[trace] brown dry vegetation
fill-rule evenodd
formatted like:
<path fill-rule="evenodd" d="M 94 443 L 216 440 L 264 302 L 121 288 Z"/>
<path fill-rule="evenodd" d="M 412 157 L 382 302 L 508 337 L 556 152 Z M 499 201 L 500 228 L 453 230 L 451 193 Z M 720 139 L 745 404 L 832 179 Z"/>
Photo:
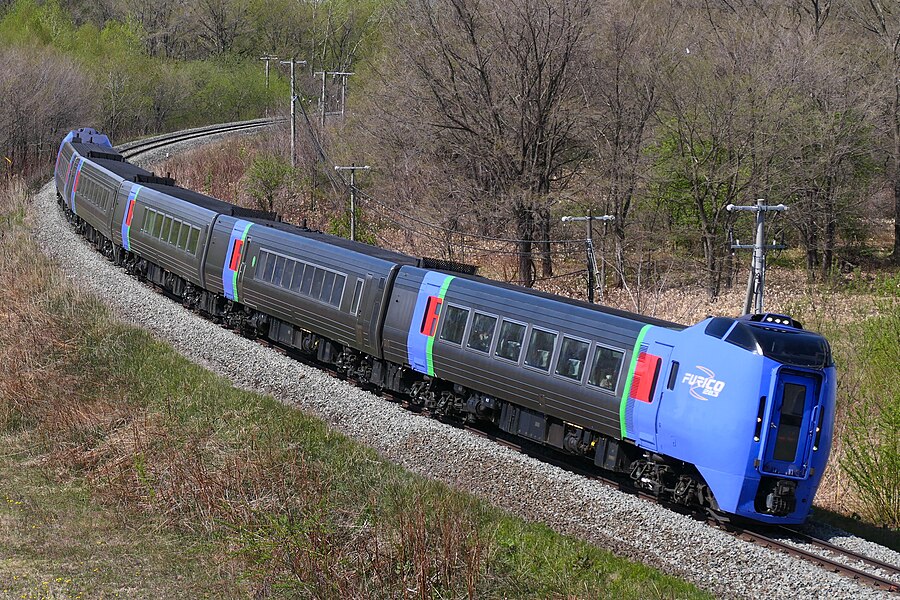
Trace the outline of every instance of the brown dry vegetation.
<path fill-rule="evenodd" d="M 0 505 L 0 549 L 9 559 L 0 564 L 0 589 L 21 597 L 81 598 L 122 596 L 140 598 L 222 597 L 470 597 L 704 597 L 693 588 L 592 547 L 504 515 L 477 500 L 405 472 L 296 411 L 267 398 L 240 391 L 190 363 L 142 331 L 117 324 L 103 306 L 42 257 L 30 237 L 27 193 L 15 179 L 0 197 L 0 305 L 5 306 L 0 349 L 5 370 L 0 376 L 0 430 L 6 450 L 0 458 L 0 484 L 7 506 Z"/>

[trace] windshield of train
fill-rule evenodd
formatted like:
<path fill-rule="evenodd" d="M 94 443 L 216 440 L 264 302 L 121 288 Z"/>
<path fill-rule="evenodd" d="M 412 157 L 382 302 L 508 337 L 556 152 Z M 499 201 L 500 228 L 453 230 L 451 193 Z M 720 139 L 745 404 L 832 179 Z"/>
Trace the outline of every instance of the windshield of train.
<path fill-rule="evenodd" d="M 738 323 L 726 337 L 726 341 L 785 364 L 804 367 L 825 368 L 832 364 L 831 350 L 825 338 L 820 335 L 800 330 L 785 330 Z"/>

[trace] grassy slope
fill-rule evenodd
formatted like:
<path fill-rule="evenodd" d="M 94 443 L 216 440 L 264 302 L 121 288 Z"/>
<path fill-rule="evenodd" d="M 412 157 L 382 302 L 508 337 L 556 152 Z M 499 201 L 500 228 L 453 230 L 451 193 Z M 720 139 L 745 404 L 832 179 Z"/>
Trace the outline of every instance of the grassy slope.
<path fill-rule="evenodd" d="M 83 295 L 39 255 L 27 233 L 24 198 L 20 190 L 5 197 L 0 212 L 0 302 L 6 309 L 0 335 L 0 358 L 6 367 L 0 379 L 0 424 L 5 450 L 0 458 L 0 590 L 8 597 L 76 598 L 81 597 L 241 597 L 260 592 L 263 596 L 372 597 L 602 597 L 641 598 L 704 597 L 696 588 L 575 540 L 506 515 L 473 498 L 408 473 L 379 459 L 372 451 L 330 431 L 320 423 L 269 398 L 244 392 L 190 363 L 142 331 L 117 324 L 97 300 Z"/>

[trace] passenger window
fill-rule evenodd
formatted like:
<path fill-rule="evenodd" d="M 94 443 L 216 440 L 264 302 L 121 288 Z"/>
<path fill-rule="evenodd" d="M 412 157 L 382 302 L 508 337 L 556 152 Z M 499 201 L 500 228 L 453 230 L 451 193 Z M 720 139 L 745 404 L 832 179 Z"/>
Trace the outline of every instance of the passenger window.
<path fill-rule="evenodd" d="M 168 243 L 175 246 L 177 243 L 182 225 L 181 221 L 175 220 L 172 225 L 171 233 L 168 239 Z"/>
<path fill-rule="evenodd" d="M 275 266 L 276 258 L 273 254 L 266 252 L 265 265 L 262 271 L 262 280 L 268 282 L 272 280 L 274 268 Z"/>
<path fill-rule="evenodd" d="M 167 241 L 171 230 L 172 222 L 172 217 L 166 216 L 163 221 L 162 229 L 160 239 L 163 241 Z"/>
<path fill-rule="evenodd" d="M 525 334 L 526 326 L 522 324 L 504 320 L 501 325 L 495 356 L 518 363 Z"/>
<path fill-rule="evenodd" d="M 141 231 L 146 232 L 152 232 L 153 228 L 153 224 L 155 213 L 152 209 L 146 207 L 144 208 L 143 221 Z"/>
<path fill-rule="evenodd" d="M 354 294 L 351 306 L 351 314 L 357 315 L 359 310 L 359 306 L 361 298 L 362 292 L 363 281 L 359 278 L 356 282 L 355 287 Z"/>
<path fill-rule="evenodd" d="M 301 294 L 309 296 L 311 292 L 314 276 L 317 269 L 311 265 L 307 265 L 304 273 L 302 285 L 300 292 Z"/>
<path fill-rule="evenodd" d="M 475 312 L 473 323 L 469 336 L 467 346 L 472 349 L 482 352 L 489 352 L 497 319 L 498 318 Z"/>
<path fill-rule="evenodd" d="M 332 291 L 330 302 L 331 306 L 340 307 L 342 299 L 346 276 L 340 275 L 336 275 L 334 287 Z"/>
<path fill-rule="evenodd" d="M 588 351 L 590 346 L 588 342 L 577 340 L 564 336 L 556 369 L 555 374 L 578 381 L 582 379 L 583 373 Z"/>
<path fill-rule="evenodd" d="M 299 292 L 301 285 L 304 273 L 304 269 L 308 268 L 306 264 L 301 262 L 297 262 L 295 266 L 294 271 L 293 277 L 290 286 L 290 290 L 294 292 Z"/>
<path fill-rule="evenodd" d="M 314 271 L 312 286 L 310 293 L 310 296 L 315 299 L 319 298 L 321 294 L 325 273 L 323 269 L 316 267 Z"/>
<path fill-rule="evenodd" d="M 177 246 L 180 249 L 186 249 L 191 230 L 191 226 L 187 224 L 183 224 L 180 233 Z"/>
<path fill-rule="evenodd" d="M 286 259 L 285 271 L 284 272 L 280 286 L 285 289 L 289 289 L 291 285 L 291 282 L 295 269 L 296 262 L 290 259 Z"/>
<path fill-rule="evenodd" d="M 624 353 L 607 348 L 598 345 L 595 349 L 592 366 L 588 382 L 591 385 L 599 387 L 606 390 L 615 390 L 619 375 L 622 361 Z"/>
<path fill-rule="evenodd" d="M 525 365 L 548 372 L 553 354 L 557 334 L 539 329 L 532 329 L 525 360 Z"/>
<path fill-rule="evenodd" d="M 164 222 L 164 217 L 161 213 L 156 213 L 153 231 L 152 236 L 159 239 L 161 236 L 161 232 Z"/>
<path fill-rule="evenodd" d="M 320 294 L 319 299 L 324 302 L 330 302 L 331 294 L 334 286 L 335 274 L 329 271 L 324 272 L 322 290 Z"/>
<path fill-rule="evenodd" d="M 456 344 L 461 344 L 468 318 L 469 310 L 448 305 L 443 320 L 443 325 L 439 339 Z"/>
<path fill-rule="evenodd" d="M 275 256 L 274 268 L 273 277 L 269 280 L 273 285 L 280 286 L 281 282 L 284 272 L 286 259 L 282 256 Z"/>
<path fill-rule="evenodd" d="M 188 243 L 187 249 L 191 254 L 196 255 L 197 248 L 199 239 L 200 229 L 195 227 L 191 227 L 190 237 Z"/>

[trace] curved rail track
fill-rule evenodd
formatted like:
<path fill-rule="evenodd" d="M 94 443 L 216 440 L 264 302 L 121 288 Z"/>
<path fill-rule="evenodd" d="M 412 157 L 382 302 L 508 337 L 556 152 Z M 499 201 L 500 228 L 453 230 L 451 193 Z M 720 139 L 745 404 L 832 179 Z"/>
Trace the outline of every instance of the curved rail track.
<path fill-rule="evenodd" d="M 850 578 L 860 583 L 882 591 L 900 593 L 900 566 L 883 562 L 787 527 L 769 528 L 744 527 L 722 521 L 711 515 L 687 512 L 693 516 L 738 538 L 762 547 L 773 549 L 809 562 L 821 568 Z M 687 509 L 661 502 L 655 497 L 631 486 L 626 481 L 601 475 L 557 454 L 553 455 L 489 429 L 465 425 L 466 429 L 476 435 L 488 438 L 497 443 L 534 456 L 557 466 L 683 513 Z M 284 122 L 283 119 L 262 119 L 197 128 L 123 144 L 116 148 L 127 158 L 134 158 L 152 151 L 182 142 L 220 134 L 259 129 Z M 260 344 L 274 349 L 304 363 L 346 380 L 347 379 L 326 365 L 262 339 L 257 339 Z M 423 411 L 401 398 L 391 395 L 381 394 L 417 412 Z M 801 544 L 811 546 L 817 550 L 801 548 Z"/>

